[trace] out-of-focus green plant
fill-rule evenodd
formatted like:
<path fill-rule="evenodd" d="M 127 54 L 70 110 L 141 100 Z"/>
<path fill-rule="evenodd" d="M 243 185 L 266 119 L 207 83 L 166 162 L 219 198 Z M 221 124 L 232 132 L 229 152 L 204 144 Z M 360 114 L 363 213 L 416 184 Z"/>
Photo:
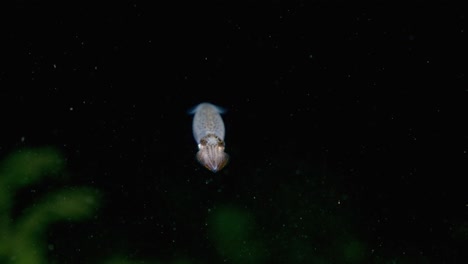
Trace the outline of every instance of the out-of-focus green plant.
<path fill-rule="evenodd" d="M 45 230 L 52 223 L 63 220 L 74 221 L 83 219 L 92 215 L 97 207 L 99 198 L 97 191 L 91 188 L 84 187 L 66 188 L 47 194 L 38 202 L 25 209 L 19 217 L 12 218 L 15 194 L 21 189 L 38 182 L 46 177 L 59 176 L 64 166 L 64 160 L 61 154 L 53 148 L 20 149 L 4 159 L 0 164 L 0 263 L 35 264 L 47 263 L 46 253 Z"/>
<path fill-rule="evenodd" d="M 214 241 L 219 253 L 231 263 L 264 263 L 266 259 L 265 249 L 262 241 L 256 238 L 254 219 L 246 211 L 231 207 L 223 207 L 216 210 L 212 216 L 210 224 L 210 233 L 211 237 Z"/>

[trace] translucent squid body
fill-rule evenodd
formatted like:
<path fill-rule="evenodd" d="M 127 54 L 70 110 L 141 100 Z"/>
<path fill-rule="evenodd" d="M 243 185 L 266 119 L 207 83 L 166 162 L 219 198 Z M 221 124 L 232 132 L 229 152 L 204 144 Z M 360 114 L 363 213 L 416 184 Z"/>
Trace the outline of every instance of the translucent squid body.
<path fill-rule="evenodd" d="M 196 155 L 198 161 L 208 169 L 214 172 L 221 170 L 227 163 L 229 159 L 229 155 L 224 152 L 225 146 L 224 140 L 225 132 L 224 124 L 220 114 L 223 112 L 221 108 L 209 103 L 201 103 L 192 110 L 192 114 L 194 114 L 193 123 L 193 134 L 195 139 L 198 144 L 199 151 Z"/>

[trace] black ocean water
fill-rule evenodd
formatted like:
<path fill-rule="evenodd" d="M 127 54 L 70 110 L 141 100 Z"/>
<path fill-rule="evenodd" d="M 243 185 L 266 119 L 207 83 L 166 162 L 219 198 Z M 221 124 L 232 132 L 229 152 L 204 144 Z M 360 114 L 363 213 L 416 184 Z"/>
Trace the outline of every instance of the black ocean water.
<path fill-rule="evenodd" d="M 372 3 L 335 1 L 225 1 L 153 3 L 149 1 L 92 2 L 82 1 L 15 1 L 2 8 L 2 48 L 0 61 L 1 159 L 18 149 L 50 146 L 59 150 L 66 159 L 66 178 L 59 182 L 47 181 L 28 188 L 18 195 L 18 208 L 36 202 L 36 196 L 62 186 L 91 186 L 102 194 L 99 208 L 91 218 L 80 221 L 62 221 L 48 227 L 42 248 L 46 249 L 48 263 L 124 263 L 465 263 L 468 228 L 467 216 L 468 204 L 465 181 L 467 160 L 466 129 L 466 16 L 456 4 L 441 3 L 376 1 Z M 190 109 L 201 102 L 210 102 L 226 109 L 223 117 L 226 128 L 226 151 L 230 156 L 229 164 L 217 173 L 210 172 L 196 161 L 197 146 L 192 134 Z"/>

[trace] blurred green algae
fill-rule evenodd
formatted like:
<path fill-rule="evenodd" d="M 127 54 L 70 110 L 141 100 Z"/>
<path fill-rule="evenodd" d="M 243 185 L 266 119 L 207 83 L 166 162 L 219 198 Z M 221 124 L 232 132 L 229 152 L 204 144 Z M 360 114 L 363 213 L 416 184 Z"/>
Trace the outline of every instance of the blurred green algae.
<path fill-rule="evenodd" d="M 274 192 L 275 206 L 266 211 L 261 210 L 267 208 L 262 204 L 257 207 L 228 203 L 219 203 L 203 218 L 207 217 L 207 239 L 214 247 L 216 251 L 205 254 L 206 259 L 220 259 L 226 263 L 271 263 L 271 261 L 282 261 L 288 263 L 364 263 L 372 260 L 376 263 L 433 263 L 425 256 L 407 256 L 390 260 L 386 254 L 371 256 L 372 246 L 368 244 L 359 236 L 359 232 L 349 220 L 354 218 L 335 203 L 340 197 L 328 193 L 329 187 L 321 191 L 315 184 L 305 185 L 301 181 L 290 182 Z M 63 175 L 66 163 L 62 154 L 54 147 L 19 149 L 0 162 L 0 263 L 31 264 L 52 263 L 48 260 L 46 230 L 53 224 L 59 221 L 79 221 L 93 216 L 98 208 L 101 198 L 97 190 L 89 187 L 63 187 L 44 194 L 36 201 L 24 207 L 19 215 L 14 214 L 18 204 L 14 197 L 20 191 L 34 188 L 34 184 Z M 136 255 L 118 253 L 109 259 L 101 259 L 100 263 L 112 264 L 161 263 L 177 264 L 200 263 L 195 259 L 174 255 L 163 263 L 158 259 L 142 259 Z M 460 240 L 466 239 L 466 223 L 457 230 L 456 237 Z M 175 214 L 186 217 L 186 211 L 176 206 Z M 170 199 L 175 205 L 181 203 L 174 191 Z"/>
<path fill-rule="evenodd" d="M 230 206 L 224 206 L 214 211 L 214 212 L 211 218 L 210 227 L 210 237 L 215 243 L 219 254 L 229 263 L 265 263 L 266 259 L 266 251 L 262 240 L 258 238 L 253 217 L 249 212 L 238 208 Z"/>
<path fill-rule="evenodd" d="M 87 187 L 71 187 L 64 188 L 44 194 L 38 201 L 24 209 L 19 216 L 13 218 L 13 212 L 15 208 L 15 196 L 17 192 L 43 180 L 48 177 L 56 177 L 62 173 L 65 165 L 65 160 L 62 155 L 57 149 L 51 147 L 31 148 L 18 150 L 6 157 L 0 164 L 0 263 L 35 264 L 48 263 L 46 254 L 47 252 L 45 232 L 50 225 L 58 221 L 78 221 L 92 216 L 98 207 L 100 195 L 95 189 Z"/>

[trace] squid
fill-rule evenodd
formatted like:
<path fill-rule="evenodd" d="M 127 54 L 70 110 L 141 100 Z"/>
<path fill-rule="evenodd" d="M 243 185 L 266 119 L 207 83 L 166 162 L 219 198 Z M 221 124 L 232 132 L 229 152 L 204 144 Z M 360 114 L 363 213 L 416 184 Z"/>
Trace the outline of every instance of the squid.
<path fill-rule="evenodd" d="M 228 162 L 230 156 L 225 151 L 225 144 L 224 140 L 225 134 L 225 126 L 221 114 L 224 112 L 221 108 L 210 103 L 205 102 L 194 107 L 191 113 L 194 114 L 192 127 L 193 131 L 193 135 L 198 145 L 198 151 L 196 155 L 197 160 L 206 168 L 213 172 L 217 172 L 224 168 Z"/>

